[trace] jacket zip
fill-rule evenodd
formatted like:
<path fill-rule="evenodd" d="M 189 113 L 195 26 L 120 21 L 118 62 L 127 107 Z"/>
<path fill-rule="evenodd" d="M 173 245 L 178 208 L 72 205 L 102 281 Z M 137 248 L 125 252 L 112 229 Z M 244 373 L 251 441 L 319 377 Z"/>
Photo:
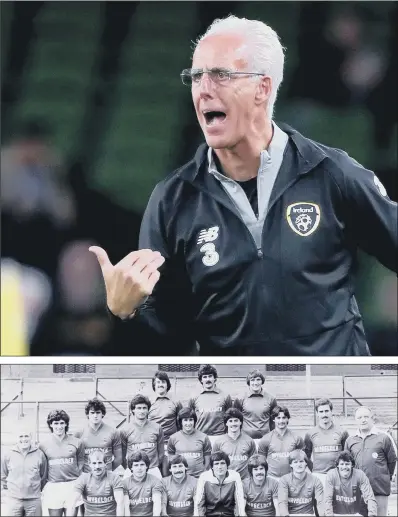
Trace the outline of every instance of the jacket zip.
<path fill-rule="evenodd" d="M 263 251 L 262 251 L 264 239 L 264 233 L 265 223 L 271 209 L 284 193 L 292 186 L 298 181 L 299 177 L 295 177 L 295 178 L 282 188 L 269 204 L 267 210 L 263 223 L 262 233 L 261 238 L 260 247 L 258 247 L 253 236 L 247 226 L 243 220 L 239 211 L 237 210 L 233 210 L 220 196 L 216 195 L 212 192 L 205 188 L 205 190 L 200 184 L 199 186 L 194 183 L 191 183 L 203 192 L 207 193 L 212 199 L 221 204 L 226 208 L 241 221 L 247 232 L 248 232 L 256 250 L 257 256 L 259 260 L 263 259 L 264 255 Z M 257 193 L 258 196 L 258 190 Z"/>

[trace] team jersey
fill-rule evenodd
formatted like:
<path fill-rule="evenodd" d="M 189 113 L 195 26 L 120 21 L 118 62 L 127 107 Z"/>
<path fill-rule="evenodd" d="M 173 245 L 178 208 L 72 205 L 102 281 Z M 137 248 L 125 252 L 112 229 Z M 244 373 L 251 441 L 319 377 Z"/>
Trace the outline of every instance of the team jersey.
<path fill-rule="evenodd" d="M 194 498 L 196 494 L 197 479 L 189 475 L 187 475 L 182 483 L 178 483 L 172 476 L 167 477 L 163 479 L 163 483 L 164 489 L 163 493 L 165 513 L 168 517 L 186 517 L 193 516 L 194 508 Z"/>
<path fill-rule="evenodd" d="M 274 396 L 267 392 L 262 390 L 258 395 L 249 390 L 245 396 L 241 398 L 236 398 L 233 405 L 243 413 L 243 423 L 242 430 L 254 439 L 259 439 L 270 431 L 270 414 L 272 410 L 277 404 L 277 402 Z"/>
<path fill-rule="evenodd" d="M 107 424 L 102 422 L 98 429 L 94 430 L 89 424 L 82 430 L 74 434 L 83 441 L 85 455 L 84 472 L 91 472 L 89 462 L 89 455 L 95 451 L 102 451 L 105 455 L 105 462 L 108 470 L 112 470 L 112 463 L 115 452 L 121 451 L 121 445 L 120 432 Z"/>
<path fill-rule="evenodd" d="M 167 442 L 171 435 L 177 432 L 177 422 L 176 420 L 178 412 L 182 407 L 181 402 L 176 402 L 167 396 L 156 396 L 150 401 L 152 402 L 150 410 L 149 409 L 148 419 L 157 423 L 163 428 L 165 442 Z"/>
<path fill-rule="evenodd" d="M 191 399 L 188 405 L 193 408 L 196 412 L 198 419 L 196 426 L 197 429 L 210 436 L 222 435 L 225 431 L 223 417 L 226 410 L 232 407 L 232 400 L 230 396 L 225 394 L 216 387 L 213 391 L 203 391 L 197 396 Z"/>
<path fill-rule="evenodd" d="M 153 516 L 153 494 L 156 492 L 162 494 L 162 482 L 154 476 L 148 473 L 142 481 L 137 481 L 131 476 L 123 480 L 123 486 L 124 494 L 129 497 L 129 501 L 130 515 L 135 516 Z"/>
<path fill-rule="evenodd" d="M 278 491 L 278 502 L 281 516 L 285 516 L 293 514 L 303 514 L 314 515 L 314 500 L 316 498 L 319 515 L 323 515 L 323 502 L 324 496 L 322 482 L 316 477 L 306 471 L 303 480 L 299 480 L 290 473 L 284 476 L 279 480 Z"/>
<path fill-rule="evenodd" d="M 48 481 L 54 483 L 71 481 L 77 479 L 80 475 L 82 471 L 84 463 L 84 447 L 81 440 L 73 436 L 67 435 L 60 441 L 52 434 L 48 439 L 39 446 L 47 458 L 48 462 Z"/>
<path fill-rule="evenodd" d="M 272 478 L 266 477 L 264 484 L 261 486 L 257 486 L 254 482 L 251 476 L 243 480 L 243 490 L 247 507 L 245 509 L 247 517 L 261 517 L 276 516 L 276 510 L 274 504 L 274 499 L 277 499 L 278 495 L 278 482 Z"/>
<path fill-rule="evenodd" d="M 132 422 L 125 428 L 121 430 L 121 438 L 123 451 L 125 452 L 127 458 L 133 453 L 139 451 L 145 452 L 148 456 L 150 460 L 149 468 L 153 468 L 158 467 L 162 460 L 164 455 L 164 438 L 163 431 L 160 425 L 154 422 L 147 421 L 144 426 L 139 426 Z"/>
<path fill-rule="evenodd" d="M 330 469 L 335 467 L 335 463 L 339 454 L 344 448 L 345 442 L 349 433 L 333 423 L 328 429 L 323 429 L 318 425 L 308 431 L 305 436 L 304 441 L 305 444 L 304 449 L 309 459 L 311 458 L 311 454 L 313 454 L 313 471 L 319 473 L 327 473 Z"/>
<path fill-rule="evenodd" d="M 101 479 L 96 478 L 92 473 L 83 473 L 76 482 L 74 489 L 82 495 L 84 503 L 86 517 L 109 516 L 116 516 L 116 503 L 114 493 L 117 489 L 123 494 L 123 483 L 120 476 L 112 472 L 106 471 Z"/>
<path fill-rule="evenodd" d="M 377 504 L 369 480 L 364 472 L 355 468 L 352 470 L 352 474 L 349 479 L 344 479 L 340 476 L 337 468 L 328 471 L 326 478 L 324 496 L 325 516 L 342 515 L 352 515 L 361 513 L 361 495 L 367 506 L 369 516 L 377 516 Z"/>
<path fill-rule="evenodd" d="M 205 470 L 204 461 L 205 456 L 210 456 L 212 451 L 210 440 L 204 433 L 195 429 L 192 434 L 187 434 L 182 431 L 177 432 L 170 437 L 167 448 L 168 455 L 171 456 L 178 454 L 182 455 L 186 460 L 188 464 L 188 468 L 187 473 L 192 476 L 197 478 Z"/>
<path fill-rule="evenodd" d="M 304 449 L 304 441 L 301 437 L 294 434 L 288 428 L 283 435 L 281 435 L 275 430 L 272 431 L 264 436 L 258 443 L 258 453 L 266 457 L 268 464 L 268 474 L 278 478 L 291 472 L 289 461 L 289 453 L 296 449 Z"/>
<path fill-rule="evenodd" d="M 251 437 L 244 433 L 241 433 L 237 439 L 233 439 L 227 434 L 218 437 L 213 445 L 213 453 L 220 451 L 225 452 L 229 457 L 230 461 L 230 465 L 229 469 L 237 471 L 240 475 L 242 480 L 249 475 L 247 467 L 248 462 L 251 456 L 256 453 L 256 446 L 254 441 Z"/>

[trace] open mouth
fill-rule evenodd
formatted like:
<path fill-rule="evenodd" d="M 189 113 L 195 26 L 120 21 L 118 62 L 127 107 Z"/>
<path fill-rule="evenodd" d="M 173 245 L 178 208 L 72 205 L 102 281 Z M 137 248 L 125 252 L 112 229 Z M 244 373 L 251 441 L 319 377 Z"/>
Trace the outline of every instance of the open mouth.
<path fill-rule="evenodd" d="M 213 126 L 220 123 L 224 122 L 226 118 L 226 116 L 225 112 L 219 111 L 209 111 L 204 113 L 204 116 L 206 121 L 206 125 L 209 126 Z"/>

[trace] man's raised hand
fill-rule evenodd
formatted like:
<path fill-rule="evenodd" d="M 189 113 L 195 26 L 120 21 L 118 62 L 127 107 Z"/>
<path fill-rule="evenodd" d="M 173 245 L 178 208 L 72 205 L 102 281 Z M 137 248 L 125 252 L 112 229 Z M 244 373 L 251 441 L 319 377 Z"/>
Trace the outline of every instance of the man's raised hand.
<path fill-rule="evenodd" d="M 103 248 L 96 246 L 90 246 L 89 251 L 95 254 L 97 258 L 102 271 L 106 290 L 107 304 L 109 309 L 114 315 L 124 319 L 129 317 L 142 302 L 145 298 L 151 294 L 160 277 L 158 269 L 164 262 L 164 258 L 159 252 L 146 249 L 131 252 L 116 264 L 112 265 L 106 252 Z"/>

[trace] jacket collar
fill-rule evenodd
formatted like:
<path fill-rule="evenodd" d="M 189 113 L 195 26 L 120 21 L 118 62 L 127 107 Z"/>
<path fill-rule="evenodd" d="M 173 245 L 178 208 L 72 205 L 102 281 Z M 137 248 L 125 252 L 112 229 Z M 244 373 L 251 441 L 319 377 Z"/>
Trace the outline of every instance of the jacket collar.
<path fill-rule="evenodd" d="M 305 137 L 300 133 L 289 126 L 285 124 L 277 124 L 288 136 L 297 151 L 298 157 L 298 169 L 296 173 L 297 176 L 305 174 L 314 168 L 323 160 L 328 156 L 319 144 Z M 182 179 L 193 183 L 201 173 L 207 172 L 208 160 L 208 152 L 209 148 L 206 143 L 202 143 L 198 148 L 193 159 L 184 166 L 177 170 L 176 174 Z"/>
<path fill-rule="evenodd" d="M 19 453 L 22 454 L 22 452 L 19 448 L 17 444 L 13 444 L 15 445 L 11 446 L 11 450 Z M 31 444 L 31 445 L 27 453 L 28 454 L 37 450 L 38 448 L 38 446 L 36 445 Z"/>
<path fill-rule="evenodd" d="M 365 436 L 365 438 L 368 436 L 372 435 L 376 435 L 380 434 L 380 430 L 375 426 L 373 426 L 369 433 Z M 359 429 L 357 429 L 354 435 L 355 436 L 357 436 L 363 439 L 363 437 L 361 434 Z"/>

